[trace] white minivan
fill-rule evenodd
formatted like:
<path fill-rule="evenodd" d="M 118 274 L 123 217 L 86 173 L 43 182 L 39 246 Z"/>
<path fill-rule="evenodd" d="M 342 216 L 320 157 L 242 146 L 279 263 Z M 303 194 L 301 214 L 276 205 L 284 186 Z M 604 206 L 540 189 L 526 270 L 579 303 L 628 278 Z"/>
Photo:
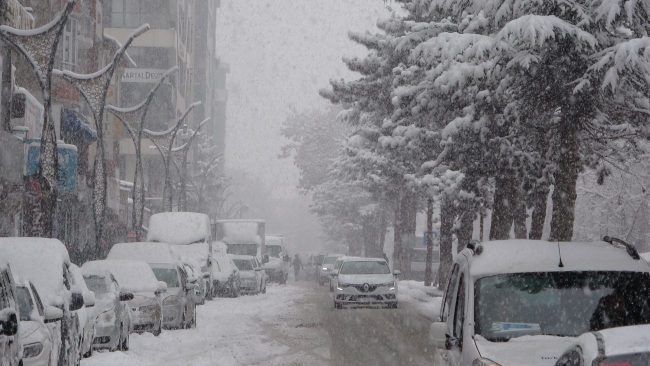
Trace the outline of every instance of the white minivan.
<path fill-rule="evenodd" d="M 562 354 L 581 334 L 607 328 L 650 323 L 650 268 L 633 247 L 617 239 L 605 237 L 604 241 L 587 243 L 526 240 L 511 240 L 470 243 L 455 259 L 443 299 L 440 317 L 430 328 L 430 339 L 435 348 L 434 365 L 475 366 L 499 365 L 503 366 L 554 365 Z"/>

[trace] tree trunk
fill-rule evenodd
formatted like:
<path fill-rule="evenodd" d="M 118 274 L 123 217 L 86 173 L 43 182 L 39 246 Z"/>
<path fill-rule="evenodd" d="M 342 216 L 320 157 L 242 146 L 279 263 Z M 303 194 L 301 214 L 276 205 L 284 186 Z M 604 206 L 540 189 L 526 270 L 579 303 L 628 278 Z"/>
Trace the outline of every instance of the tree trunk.
<path fill-rule="evenodd" d="M 545 221 L 547 206 L 547 201 L 549 190 L 548 185 L 536 187 L 536 188 L 533 194 L 532 201 L 531 226 L 529 234 L 529 239 L 538 240 L 542 238 L 543 229 Z"/>
<path fill-rule="evenodd" d="M 509 173 L 505 173 L 504 175 L 495 177 L 495 186 L 494 201 L 490 232 L 490 240 L 504 240 L 509 238 L 510 231 L 512 224 L 513 217 L 512 213 L 513 193 L 513 176 Z"/>
<path fill-rule="evenodd" d="M 424 281 L 425 286 L 431 286 L 433 277 L 432 271 L 433 249 L 433 237 L 432 233 L 433 229 L 433 199 L 429 197 L 427 200 L 427 231 L 426 236 L 427 250 L 425 270 L 425 277 Z"/>
<path fill-rule="evenodd" d="M 474 215 L 470 211 L 466 211 L 461 214 L 459 219 L 460 223 L 459 227 L 457 231 L 457 240 L 458 238 L 457 252 L 460 253 L 466 246 L 472 238 L 473 230 L 473 225 Z"/>
<path fill-rule="evenodd" d="M 520 180 L 516 179 L 516 184 L 513 191 L 515 192 L 515 199 L 513 203 L 514 208 L 513 213 L 513 219 L 515 238 L 518 239 L 528 239 L 526 226 L 527 214 L 526 207 L 524 199 L 525 195 L 524 191 L 520 188 Z"/>
<path fill-rule="evenodd" d="M 402 229 L 401 206 L 401 196 L 403 195 L 399 195 L 395 202 L 394 213 L 394 220 L 393 225 L 394 237 L 393 264 L 393 269 L 402 271 L 400 259 L 402 255 Z"/>
<path fill-rule="evenodd" d="M 403 250 L 401 259 L 402 261 L 401 267 L 404 268 L 403 272 L 404 274 L 403 279 L 412 279 L 411 268 L 411 253 L 415 243 L 418 206 L 418 195 L 409 192 L 402 201 L 403 217 L 407 218 L 403 222 L 403 229 L 402 233 L 403 239 Z"/>
<path fill-rule="evenodd" d="M 438 287 L 443 290 L 447 284 L 447 279 L 453 262 L 452 247 L 453 237 L 452 233 L 454 220 L 456 215 L 453 203 L 449 198 L 443 197 L 441 204 L 441 211 L 440 215 L 441 219 L 440 234 L 440 263 L 438 275 Z"/>
<path fill-rule="evenodd" d="M 379 253 L 382 258 L 384 254 L 384 250 L 387 228 L 388 224 L 388 220 L 386 218 L 386 214 L 384 210 L 382 208 L 381 212 L 379 228 L 379 239 L 378 237 L 379 245 Z"/>
<path fill-rule="evenodd" d="M 553 240 L 562 241 L 571 241 L 573 233 L 575 202 L 577 197 L 576 190 L 576 184 L 578 177 L 579 159 L 580 161 L 578 139 L 576 130 L 570 127 L 560 130 L 560 144 L 561 152 L 556 171 L 554 175 L 554 190 L 552 195 L 553 203 L 553 209 L 551 223 L 551 231 L 550 236 Z"/>

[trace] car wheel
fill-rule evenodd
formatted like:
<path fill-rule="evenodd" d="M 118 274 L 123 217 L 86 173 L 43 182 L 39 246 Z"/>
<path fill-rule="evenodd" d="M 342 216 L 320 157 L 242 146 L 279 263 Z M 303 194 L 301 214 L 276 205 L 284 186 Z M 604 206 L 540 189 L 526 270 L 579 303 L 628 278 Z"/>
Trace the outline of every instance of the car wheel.
<path fill-rule="evenodd" d="M 123 341 L 121 345 L 121 350 L 123 351 L 127 351 L 129 350 L 130 340 L 130 335 L 127 331 L 126 337 Z"/>
<path fill-rule="evenodd" d="M 153 331 L 152 332 L 153 335 L 157 337 L 162 333 L 162 318 L 161 318 L 158 329 Z"/>
<path fill-rule="evenodd" d="M 197 321 L 196 306 L 194 309 L 193 317 L 190 326 L 190 328 L 196 328 L 197 326 Z"/>
<path fill-rule="evenodd" d="M 266 288 L 267 290 L 266 284 L 266 280 L 263 285 L 262 294 L 266 294 Z"/>
<path fill-rule="evenodd" d="M 338 303 L 335 300 L 334 303 L 334 308 L 337 309 L 342 309 L 342 304 Z"/>
<path fill-rule="evenodd" d="M 93 349 L 92 344 L 91 344 L 88 351 L 82 355 L 82 358 L 87 358 L 91 357 L 93 353 Z M 83 348 L 84 340 L 82 340 L 81 347 L 81 352 L 83 352 Z"/>
<path fill-rule="evenodd" d="M 392 302 L 394 303 L 390 303 L 388 307 L 391 309 L 397 309 L 398 307 L 398 303 L 396 302 Z"/>

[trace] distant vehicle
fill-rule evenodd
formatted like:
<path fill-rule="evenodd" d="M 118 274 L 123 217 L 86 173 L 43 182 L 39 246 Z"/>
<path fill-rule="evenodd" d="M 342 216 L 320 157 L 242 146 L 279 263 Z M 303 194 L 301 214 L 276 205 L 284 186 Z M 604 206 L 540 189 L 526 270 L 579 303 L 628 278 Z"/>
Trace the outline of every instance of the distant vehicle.
<path fill-rule="evenodd" d="M 344 254 L 328 253 L 324 258 L 321 266 L 319 269 L 319 273 L 318 282 L 320 286 L 324 286 L 324 284 L 330 282 L 331 274 L 335 273 L 334 269 L 334 265 L 337 259 L 346 255 Z"/>
<path fill-rule="evenodd" d="M 95 293 L 89 290 L 83 278 L 83 276 L 79 267 L 71 263 L 70 272 L 73 282 L 73 288 L 80 288 L 81 292 L 85 294 L 92 294 L 84 296 L 84 306 L 75 312 L 79 323 L 79 327 L 83 330 L 80 341 L 80 350 L 83 357 L 88 357 L 92 356 L 93 348 L 93 343 L 95 331 L 95 313 L 94 309 L 96 298 Z"/>
<path fill-rule="evenodd" d="M 213 266 L 214 282 L 213 288 L 215 292 L 214 296 L 218 296 L 223 297 L 223 296 L 238 297 L 240 292 L 241 282 L 240 272 L 230 256 L 226 254 L 218 253 L 212 257 L 215 262 Z"/>
<path fill-rule="evenodd" d="M 162 301 L 163 295 L 167 290 L 167 286 L 165 282 L 157 280 L 152 269 L 146 262 L 137 260 L 101 260 L 97 261 L 90 261 L 83 264 L 82 270 L 92 271 L 106 269 L 114 276 L 122 291 L 133 293 L 133 299 L 127 301 L 131 311 L 132 330 L 136 333 L 150 332 L 156 336 L 160 335 L 162 328 Z"/>
<path fill-rule="evenodd" d="M 23 366 L 43 366 L 54 365 L 57 363 L 60 344 L 60 326 L 51 323 L 58 323 L 64 316 L 63 311 L 53 306 L 44 307 L 36 289 L 28 280 L 17 284 L 16 289 L 17 299 L 19 304 L 20 324 L 19 330 L 20 342 L 23 346 L 23 357 L 22 362 Z"/>
<path fill-rule="evenodd" d="M 263 259 L 261 253 L 265 252 L 265 220 L 217 220 L 215 224 L 216 240 L 224 243 L 227 247 L 227 253 L 235 255 L 247 255 L 257 257 L 260 262 Z"/>
<path fill-rule="evenodd" d="M 241 283 L 240 288 L 241 292 L 252 294 L 266 293 L 266 275 L 263 269 L 260 265 L 256 257 L 245 255 L 230 255 L 233 261 L 239 270 L 240 278 L 241 276 Z"/>
<path fill-rule="evenodd" d="M 334 299 L 334 307 L 339 310 L 344 306 L 353 305 L 386 306 L 390 308 L 397 308 L 398 302 L 398 282 L 396 278 L 400 273 L 400 271 L 391 272 L 387 262 L 382 258 L 364 258 L 352 257 L 343 261 L 340 269 L 337 274 L 332 274 L 336 279 L 336 289 Z"/>
<path fill-rule="evenodd" d="M 0 238 L 0 256 L 10 264 L 14 275 L 24 280 L 29 280 L 38 291 L 44 306 L 52 306 L 68 310 L 63 311 L 64 315 L 61 326 L 62 332 L 62 341 L 60 345 L 59 356 L 61 362 L 66 365 L 74 365 L 78 364 L 82 355 L 82 346 L 84 339 L 85 302 L 92 302 L 95 296 L 91 292 L 85 291 L 83 286 L 75 282 L 70 272 L 71 264 L 66 247 L 57 239 L 19 237 L 11 237 L 9 238 Z M 81 312 L 77 311 L 84 308 Z"/>
<path fill-rule="evenodd" d="M 20 325 L 17 294 L 13 276 L 9 264 L 0 257 L 0 356 L 0 364 L 10 366 L 18 366 L 22 361 L 23 348 L 20 337 L 16 337 Z"/>
<path fill-rule="evenodd" d="M 92 268 L 92 266 L 87 266 L 82 269 L 83 277 L 89 289 L 94 292 L 96 297 L 95 312 L 95 336 L 92 344 L 93 349 L 107 349 L 111 351 L 123 350 L 125 351 L 129 349 L 129 335 L 132 329 L 130 310 L 126 302 L 133 299 L 133 293 L 121 291 L 120 287 L 117 281 L 110 271 L 104 268 Z"/>
<path fill-rule="evenodd" d="M 487 365 L 553 365 L 567 348 L 576 343 L 576 337 L 589 332 L 610 334 L 607 328 L 646 324 L 650 323 L 650 269 L 632 246 L 616 239 L 605 237 L 605 241 L 585 243 L 573 242 L 553 242 L 534 240 L 506 240 L 481 243 L 471 242 L 455 258 L 443 298 L 439 320 L 430 326 L 430 339 L 435 350 L 434 363 L 454 366 Z M 597 352 L 600 347 L 609 347 L 594 340 L 592 349 L 582 351 Z M 570 365 L 593 365 L 576 361 Z M 616 363 L 612 360 L 611 365 L 630 365 L 630 363 Z M 620 344 L 615 340 L 611 345 Z M 599 360 L 598 365 L 606 364 Z"/>
<path fill-rule="evenodd" d="M 265 239 L 265 250 L 263 258 L 263 266 L 266 272 L 269 282 L 274 282 L 282 284 L 286 284 L 288 277 L 290 258 L 284 242 L 284 237 L 281 235 L 267 235 Z M 267 260 L 268 258 L 268 262 L 264 262 Z"/>
<path fill-rule="evenodd" d="M 212 255 L 212 231 L 209 218 L 206 214 L 190 212 L 166 212 L 154 214 L 150 217 L 147 236 L 147 241 L 167 243 L 171 245 L 185 263 L 194 267 L 198 267 L 202 273 L 194 273 L 200 280 L 199 284 L 200 296 L 199 303 L 203 304 L 206 298 L 211 299 L 212 271 L 212 263 L 210 259 Z"/>
<path fill-rule="evenodd" d="M 570 346 L 556 362 L 554 366 L 595 365 L 601 365 L 606 366 L 610 365 L 621 366 L 647 365 L 650 358 L 650 345 L 648 342 L 648 334 L 650 334 L 650 325 L 639 325 L 633 326 L 605 329 L 595 332 L 589 332 L 584 334 L 577 338 L 573 345 Z"/>
<path fill-rule="evenodd" d="M 180 258 L 168 243 L 144 242 L 115 244 L 111 249 L 107 257 L 108 260 L 124 260 L 132 259 L 145 261 L 149 264 L 158 280 L 166 283 L 167 289 L 162 302 L 163 308 L 163 327 L 174 329 L 196 327 L 196 307 L 194 291 L 200 278 L 190 277 L 183 268 Z"/>
<path fill-rule="evenodd" d="M 425 280 L 426 259 L 427 253 L 427 247 L 420 247 L 418 248 L 410 248 L 411 262 L 411 271 L 410 275 L 412 280 L 421 281 Z M 440 257 L 439 246 L 434 245 L 432 255 L 432 281 L 436 280 L 440 263 Z"/>

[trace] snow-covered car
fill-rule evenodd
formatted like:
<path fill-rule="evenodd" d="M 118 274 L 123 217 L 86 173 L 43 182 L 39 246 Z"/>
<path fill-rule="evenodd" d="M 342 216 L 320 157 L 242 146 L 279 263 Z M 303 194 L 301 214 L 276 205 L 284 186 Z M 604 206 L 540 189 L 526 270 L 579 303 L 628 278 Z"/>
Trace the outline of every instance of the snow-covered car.
<path fill-rule="evenodd" d="M 571 242 L 552 242 L 533 240 L 509 240 L 480 243 L 472 242 L 456 257 L 449 276 L 438 321 L 431 324 L 429 337 L 435 349 L 434 363 L 438 365 L 519 365 L 553 365 L 567 348 L 573 344 L 578 336 L 588 332 L 599 332 L 607 328 L 650 323 L 650 269 L 633 247 L 617 239 L 605 237 L 605 241 L 587 243 Z"/>
<path fill-rule="evenodd" d="M 214 291 L 214 296 L 224 297 L 222 296 L 238 297 L 240 292 L 241 280 L 239 270 L 228 254 L 218 254 L 213 256 L 213 274 L 214 282 L 212 287 Z"/>
<path fill-rule="evenodd" d="M 95 311 L 94 307 L 95 303 L 95 293 L 89 290 L 84 280 L 80 268 L 74 264 L 70 264 L 70 272 L 74 286 L 80 288 L 82 293 L 84 294 L 84 306 L 76 311 L 75 313 L 79 326 L 82 330 L 79 341 L 79 346 L 82 357 L 91 357 L 93 350 L 93 344 L 95 332 Z"/>
<path fill-rule="evenodd" d="M 196 305 L 193 294 L 197 283 L 191 283 L 187 274 L 183 268 L 179 257 L 167 243 L 153 242 L 137 242 L 135 243 L 122 243 L 116 244 L 110 249 L 107 260 L 127 260 L 131 259 L 144 261 L 148 263 L 157 279 L 166 283 L 167 289 L 162 300 L 163 312 L 163 327 L 171 329 L 196 327 Z"/>
<path fill-rule="evenodd" d="M 18 301 L 16 295 L 16 290 L 10 266 L 1 256 L 0 259 L 0 364 L 10 366 L 16 366 L 21 363 L 22 353 L 22 344 L 18 332 L 21 325 L 18 312 Z"/>
<path fill-rule="evenodd" d="M 343 306 L 352 305 L 387 306 L 391 308 L 397 308 L 398 300 L 397 296 L 398 292 L 398 282 L 396 277 L 401 273 L 398 271 L 391 272 L 387 262 L 382 258 L 349 258 L 342 262 L 340 269 L 337 274 L 334 275 L 336 280 L 336 289 L 334 299 L 334 307 L 340 310 Z"/>
<path fill-rule="evenodd" d="M 326 282 L 328 284 L 332 274 L 335 274 L 336 272 L 334 268 L 334 263 L 335 265 L 337 259 L 344 256 L 344 254 L 327 254 L 324 258 L 319 270 L 318 282 L 320 286 L 324 286 Z"/>
<path fill-rule="evenodd" d="M 77 365 L 81 359 L 85 333 L 83 320 L 85 310 L 78 311 L 84 309 L 84 302 L 94 300 L 94 294 L 85 290 L 85 284 L 81 285 L 74 280 L 70 272 L 71 264 L 66 248 L 58 239 L 18 237 L 0 238 L 0 256 L 10 264 L 14 275 L 24 280 L 28 280 L 36 286 L 44 306 L 55 306 L 62 310 L 64 314 L 61 327 L 61 343 L 59 353 L 59 364 L 70 365 Z"/>
<path fill-rule="evenodd" d="M 336 284 L 336 276 L 341 267 L 342 263 L 347 259 L 351 257 L 349 257 L 345 256 L 337 258 L 337 259 L 333 266 L 332 273 L 329 277 L 330 277 L 329 282 L 329 291 L 334 293 L 334 289 Z"/>
<path fill-rule="evenodd" d="M 650 360 L 650 325 L 633 326 L 604 329 L 600 331 L 586 333 L 577 338 L 574 344 L 567 349 L 554 365 L 556 366 L 573 366 L 588 365 L 609 366 L 625 366 L 648 365 Z"/>
<path fill-rule="evenodd" d="M 167 290 L 167 286 L 165 282 L 157 280 L 150 266 L 145 261 L 131 260 L 101 260 L 86 262 L 81 269 L 91 271 L 105 269 L 110 271 L 117 281 L 122 291 L 133 293 L 133 299 L 126 301 L 131 310 L 132 331 L 136 333 L 150 332 L 156 336 L 160 334 L 162 329 L 162 296 Z"/>
<path fill-rule="evenodd" d="M 263 269 L 259 264 L 256 257 L 245 255 L 230 255 L 232 260 L 239 270 L 240 280 L 241 278 L 240 289 L 241 292 L 251 294 L 266 293 L 266 275 Z"/>
<path fill-rule="evenodd" d="M 269 282 L 275 282 L 281 284 L 286 284 L 288 277 L 290 258 L 286 249 L 283 236 L 279 235 L 267 235 L 265 238 L 265 252 L 263 256 L 263 268 L 264 268 Z"/>
<path fill-rule="evenodd" d="M 130 310 L 126 302 L 134 298 L 132 293 L 121 290 L 120 285 L 110 271 L 104 268 L 94 268 L 90 265 L 83 265 L 82 270 L 83 278 L 89 289 L 95 293 L 96 299 L 96 303 L 94 308 L 95 326 L 95 333 L 92 346 L 95 350 L 106 349 L 110 351 L 125 350 L 129 350 L 129 335 L 132 328 Z"/>
<path fill-rule="evenodd" d="M 16 291 L 19 308 L 20 325 L 19 330 L 19 334 L 23 349 L 23 366 L 43 366 L 54 365 L 57 363 L 60 344 L 60 326 L 51 323 L 58 323 L 64 316 L 63 311 L 53 306 L 44 307 L 34 286 L 29 281 L 17 282 Z"/>
<path fill-rule="evenodd" d="M 209 281 L 210 275 L 206 272 L 202 272 L 198 264 L 194 261 L 183 261 L 183 268 L 187 274 L 189 280 L 197 285 L 192 293 L 194 296 L 194 300 L 197 305 L 204 305 L 207 296 L 206 291 L 206 282 L 203 280 L 207 277 Z"/>
<path fill-rule="evenodd" d="M 194 273 L 202 281 L 197 283 L 201 290 L 201 305 L 206 299 L 211 300 L 211 286 L 213 282 L 210 258 L 212 254 L 211 243 L 212 232 L 209 218 L 206 214 L 190 212 L 165 212 L 152 215 L 149 220 L 147 240 L 151 242 L 160 242 L 170 244 L 184 262 L 192 265 L 196 264 L 202 273 Z"/>

